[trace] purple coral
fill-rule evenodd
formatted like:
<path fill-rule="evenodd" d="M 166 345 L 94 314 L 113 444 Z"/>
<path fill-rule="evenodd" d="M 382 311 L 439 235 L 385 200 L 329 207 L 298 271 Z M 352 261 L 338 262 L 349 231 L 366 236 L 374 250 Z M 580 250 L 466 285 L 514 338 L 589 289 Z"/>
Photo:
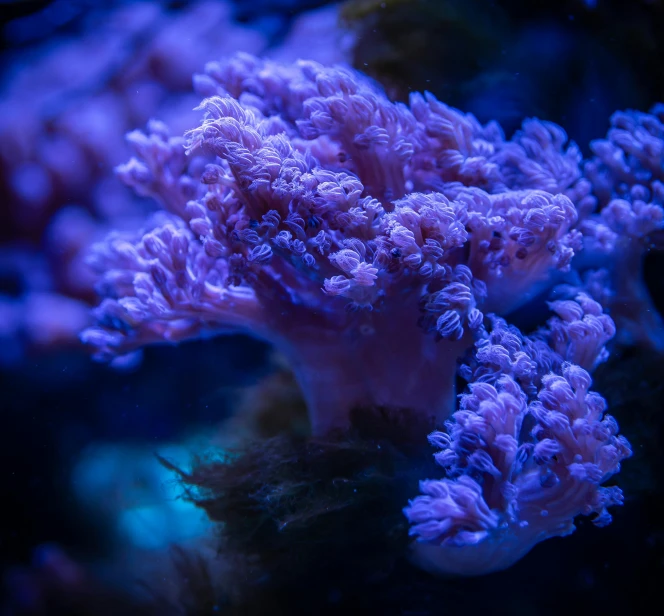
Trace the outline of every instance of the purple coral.
<path fill-rule="evenodd" d="M 446 469 L 447 478 L 420 482 L 421 494 L 404 510 L 412 525 L 411 533 L 419 539 L 414 545 L 414 557 L 422 567 L 435 571 L 469 575 L 491 572 L 509 567 L 540 541 L 573 532 L 576 515 L 592 515 L 596 526 L 603 526 L 612 521 L 606 507 L 622 504 L 622 491 L 616 487 L 601 487 L 602 483 L 619 470 L 621 461 L 632 454 L 626 438 L 617 435 L 618 425 L 612 417 L 604 414 L 605 400 L 590 389 L 590 375 L 578 366 L 565 362 L 559 375 L 551 373 L 543 377 L 537 399 L 531 402 L 513 378 L 504 375 L 494 384 L 478 382 L 471 384 L 469 392 L 461 396 L 461 407 L 447 423 L 447 432 L 433 432 L 430 442 L 440 449 L 435 460 Z"/>
<path fill-rule="evenodd" d="M 585 164 L 585 174 L 592 183 L 594 191 L 603 205 L 614 198 L 637 196 L 633 191 L 638 186 L 638 198 L 642 199 L 657 198 L 661 201 L 664 178 L 664 104 L 656 104 L 648 113 L 633 111 L 616 112 L 611 118 L 611 127 L 605 139 L 592 141 L 591 148 L 596 157 Z"/>
<path fill-rule="evenodd" d="M 571 532 L 575 515 L 596 513 L 600 522 L 607 522 L 606 506 L 620 502 L 619 490 L 598 487 L 630 452 L 599 395 L 589 392 L 589 371 L 607 358 L 606 345 L 615 333 L 614 321 L 604 313 L 594 286 L 574 276 L 575 254 L 585 248 L 592 256 L 584 268 L 590 271 L 594 254 L 615 254 L 620 237 L 644 236 L 658 225 L 659 208 L 637 200 L 610 203 L 597 215 L 590 181 L 582 176 L 579 151 L 556 125 L 531 120 L 508 142 L 495 122 L 486 126 L 428 96 L 413 95 L 409 106 L 390 102 L 376 85 L 356 72 L 306 61 L 288 67 L 241 53 L 228 61 L 210 63 L 194 81 L 204 119 L 183 138 L 171 135 L 164 123 L 150 122 L 147 133 L 129 133 L 135 156 L 117 171 L 139 194 L 154 197 L 164 209 L 136 233 L 115 233 L 95 248 L 90 260 L 100 274 L 97 325 L 82 335 L 101 358 L 110 358 L 149 343 L 178 341 L 223 332 L 244 332 L 271 342 L 290 362 L 307 402 L 315 435 L 346 425 L 354 408 L 377 406 L 408 409 L 438 423 L 454 413 L 454 385 L 458 361 L 475 347 L 460 373 L 471 385 L 447 429 L 432 436 L 449 476 L 421 483 L 423 492 L 406 511 L 420 540 L 415 552 L 435 570 L 475 573 L 507 567 L 544 538 Z M 544 328 L 526 337 L 502 318 L 567 276 L 568 296 L 549 304 L 555 315 Z"/>
<path fill-rule="evenodd" d="M 490 310 L 506 313 L 550 280 L 551 270 L 566 270 L 579 244 L 575 208 L 568 196 L 553 196 L 542 188 L 566 189 L 579 180 L 580 172 L 569 171 L 577 153 L 562 149 L 563 136 L 530 122 L 514 142 L 505 142 L 495 125 L 486 129 L 432 99 L 413 99 L 412 108 L 390 102 L 373 83 L 350 71 L 306 62 L 285 66 L 241 54 L 227 62 L 210 63 L 194 84 L 205 95 L 202 124 L 188 133 L 186 159 L 180 138 L 169 136 L 162 124 L 152 124 L 149 135 L 129 134 L 137 156 L 120 169 L 120 176 L 140 193 L 154 196 L 171 215 L 133 237 L 113 236 L 93 257 L 103 276 L 100 286 L 105 299 L 98 312 L 100 326 L 84 335 L 103 356 L 124 352 L 150 341 L 178 341 L 208 331 L 244 331 L 271 341 L 286 354 L 299 378 L 317 433 L 345 423 L 352 408 L 376 404 L 410 408 L 432 417 L 449 416 L 456 359 L 472 342 L 472 334 L 483 326 L 479 306 L 484 300 Z M 510 169 L 485 188 L 464 188 L 442 163 L 455 150 L 454 158 L 482 168 L 489 179 L 500 169 Z M 439 115 L 446 112 L 469 144 L 442 138 Z M 474 131 L 496 147 L 482 146 Z M 529 151 L 538 162 L 527 165 Z M 431 193 L 434 183 L 444 190 Z"/>
<path fill-rule="evenodd" d="M 664 324 L 646 291 L 641 274 L 643 259 L 648 250 L 664 248 L 664 124 L 664 105 L 658 104 L 648 113 L 629 111 L 615 113 L 611 119 L 611 126 L 606 139 L 595 141 L 590 145 L 596 157 L 585 163 L 584 174 L 591 181 L 601 207 L 600 212 L 581 221 L 579 228 L 584 237 L 585 251 L 576 268 L 584 272 L 584 287 L 610 310 L 619 326 L 619 336 L 622 341 L 650 346 L 660 352 L 664 351 Z"/>
<path fill-rule="evenodd" d="M 434 457 L 447 473 L 445 479 L 421 481 L 421 492 L 404 511 L 412 524 L 411 533 L 419 538 L 414 547 L 414 559 L 431 571 L 472 575 L 504 569 L 526 554 L 534 545 L 550 537 L 567 535 L 574 530 L 573 519 L 578 515 L 594 515 L 594 523 L 600 527 L 610 522 L 607 506 L 622 504 L 622 493 L 618 487 L 605 488 L 600 485 L 619 470 L 620 461 L 632 454 L 626 438 L 617 435 L 618 425 L 612 417 L 604 414 L 606 403 L 598 393 L 589 391 L 591 381 L 588 371 L 607 359 L 606 345 L 616 332 L 612 319 L 603 313 L 599 304 L 583 293 L 572 300 L 557 300 L 549 305 L 556 315 L 532 336 L 525 336 L 502 319 L 493 317 L 491 331 L 480 337 L 471 361 L 462 367 L 461 375 L 469 381 L 469 392 L 462 394 L 460 408 L 446 424 L 446 431 L 431 433 L 430 443 L 441 450 Z"/>

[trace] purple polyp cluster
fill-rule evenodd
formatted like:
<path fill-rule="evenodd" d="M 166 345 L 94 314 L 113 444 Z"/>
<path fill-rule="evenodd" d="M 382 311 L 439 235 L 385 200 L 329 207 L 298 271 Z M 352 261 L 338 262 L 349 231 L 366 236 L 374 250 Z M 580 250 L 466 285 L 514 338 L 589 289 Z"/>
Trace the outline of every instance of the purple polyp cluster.
<path fill-rule="evenodd" d="M 550 537 L 566 535 L 574 531 L 573 519 L 578 515 L 592 515 L 595 525 L 603 526 L 612 521 L 606 507 L 622 503 L 622 491 L 617 487 L 604 488 L 600 485 L 620 469 L 620 462 L 631 455 L 630 445 L 624 437 L 617 436 L 618 424 L 612 417 L 604 414 L 606 403 L 600 395 L 589 390 L 591 382 L 588 372 L 579 366 L 565 362 L 559 368 L 560 375 L 553 372 L 541 376 L 536 396 L 529 397 L 514 377 L 503 375 L 494 382 L 478 380 L 469 386 L 469 392 L 461 395 L 461 407 L 446 424 L 446 431 L 431 433 L 430 442 L 441 450 L 434 457 L 446 472 L 445 479 L 421 481 L 421 494 L 404 510 L 412 525 L 411 533 L 419 538 L 415 546 L 416 559 L 425 567 L 435 571 L 470 575 L 504 569 L 523 556 L 537 543 Z"/>
<path fill-rule="evenodd" d="M 427 95 L 413 94 L 409 105 L 391 102 L 376 85 L 353 71 L 301 61 L 290 67 L 243 54 L 210 65 L 193 81 L 202 100 L 202 122 L 183 137 L 172 136 L 163 123 L 151 121 L 147 133 L 129 133 L 135 156 L 117 172 L 137 193 L 155 198 L 164 209 L 136 233 L 116 233 L 94 249 L 91 261 L 101 275 L 98 288 L 104 299 L 96 311 L 97 325 L 83 333 L 100 358 L 111 358 L 152 342 L 174 342 L 214 334 L 243 332 L 269 341 L 288 358 L 308 405 L 314 435 L 345 427 L 355 408 L 381 406 L 418 413 L 442 428 L 431 435 L 442 477 L 421 482 L 422 493 L 405 510 L 415 536 L 414 559 L 434 571 L 473 575 L 508 567 L 542 539 L 571 533 L 575 515 L 594 515 L 597 525 L 609 522 L 607 507 L 621 502 L 620 489 L 600 487 L 631 451 L 599 394 L 590 391 L 590 371 L 607 358 L 606 345 L 616 332 L 607 310 L 624 282 L 618 262 L 628 258 L 638 261 L 663 219 L 656 179 L 646 188 L 617 193 L 597 211 L 593 181 L 611 175 L 602 156 L 581 168 L 581 155 L 558 126 L 529 119 L 509 141 L 495 122 L 486 126 Z M 547 325 L 527 336 L 505 321 L 514 310 L 562 282 Z M 613 138 L 641 178 L 659 155 L 647 138 L 638 157 L 631 141 Z M 461 374 L 470 384 L 456 413 L 454 382 L 462 358 Z M 646 291 L 632 284 L 630 299 L 648 303 Z"/>

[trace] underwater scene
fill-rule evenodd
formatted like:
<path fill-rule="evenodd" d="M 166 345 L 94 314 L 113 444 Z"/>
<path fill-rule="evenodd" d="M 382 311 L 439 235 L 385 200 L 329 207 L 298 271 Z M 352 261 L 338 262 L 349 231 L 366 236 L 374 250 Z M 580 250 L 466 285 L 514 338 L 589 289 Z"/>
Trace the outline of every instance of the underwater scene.
<path fill-rule="evenodd" d="M 416 616 L 644 614 L 661 604 L 664 560 L 664 0 L 0 0 L 0 616 Z"/>

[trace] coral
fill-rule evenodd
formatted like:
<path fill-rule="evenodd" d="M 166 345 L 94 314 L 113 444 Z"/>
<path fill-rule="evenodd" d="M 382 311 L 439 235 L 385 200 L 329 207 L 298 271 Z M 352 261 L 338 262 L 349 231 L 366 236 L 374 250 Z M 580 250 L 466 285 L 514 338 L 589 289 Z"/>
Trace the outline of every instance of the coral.
<path fill-rule="evenodd" d="M 634 198 L 647 201 L 651 198 L 661 204 L 664 191 L 662 184 L 664 178 L 662 141 L 664 137 L 664 105 L 658 103 L 647 113 L 630 110 L 616 113 L 611 117 L 611 126 L 606 138 L 593 141 L 590 146 L 595 157 L 585 164 L 585 174 L 593 183 L 594 189 L 602 204 L 606 204 L 613 198 Z"/>
<path fill-rule="evenodd" d="M 461 398 L 461 407 L 447 424 L 447 432 L 433 432 L 429 438 L 440 450 L 435 456 L 438 463 L 446 469 L 446 479 L 421 481 L 422 495 L 412 500 L 405 512 L 412 524 L 411 533 L 419 538 L 414 547 L 414 557 L 421 566 L 436 571 L 470 575 L 504 569 L 523 556 L 537 543 L 549 537 L 566 535 L 574 531 L 573 519 L 578 515 L 592 515 L 596 526 L 603 526 L 612 521 L 606 507 L 622 503 L 622 491 L 616 487 L 600 487 L 610 476 L 619 471 L 620 461 L 632 454 L 626 438 L 617 435 L 618 425 L 612 417 L 604 414 L 605 400 L 590 389 L 590 375 L 580 367 L 564 363 L 559 376 L 553 373 L 543 376 L 537 398 L 529 404 L 526 394 L 510 376 L 501 377 L 496 384 L 475 382 Z"/>
<path fill-rule="evenodd" d="M 475 349 L 468 359 L 460 368 L 459 373 L 468 383 L 483 382 L 494 383 L 505 375 L 513 378 L 530 398 L 536 395 L 543 377 L 551 373 L 560 373 L 564 362 L 572 363 L 586 370 L 593 370 L 608 359 L 609 354 L 606 346 L 615 334 L 615 326 L 612 319 L 602 312 L 602 306 L 585 294 L 581 293 L 572 300 L 557 300 L 549 303 L 549 307 L 555 314 L 546 325 L 529 336 L 524 336 L 514 325 L 508 325 L 504 319 L 490 315 L 490 324 L 475 343 Z"/>
<path fill-rule="evenodd" d="M 580 178 L 576 152 L 562 149 L 563 135 L 530 122 L 512 142 L 505 142 L 497 125 L 486 127 L 430 98 L 413 97 L 411 108 L 389 102 L 375 84 L 354 73 L 307 62 L 288 67 L 241 54 L 227 62 L 210 63 L 194 84 L 205 97 L 203 123 L 187 135 L 188 158 L 184 158 L 182 138 L 169 136 L 163 124 L 151 123 L 148 134 L 132 133 L 128 136 L 137 156 L 118 170 L 121 177 L 141 194 L 154 196 L 172 216 L 154 220 L 138 235 L 116 234 L 96 249 L 92 259 L 102 278 L 99 287 L 106 298 L 97 312 L 99 327 L 86 331 L 85 338 L 103 358 L 154 341 L 175 342 L 210 332 L 243 331 L 270 340 L 288 359 L 307 398 L 315 433 L 344 423 L 353 407 L 379 405 L 408 408 L 443 418 L 450 413 L 457 357 L 472 343 L 472 333 L 482 329 L 481 301 L 492 311 L 510 312 L 551 281 L 551 271 L 569 269 L 570 259 L 580 245 L 576 210 L 568 195 L 553 195 L 543 189 L 572 190 Z M 443 385 L 430 387 L 433 378 Z"/>
<path fill-rule="evenodd" d="M 91 254 L 103 300 L 83 338 L 101 359 L 113 358 L 150 343 L 175 343 L 196 337 L 239 332 L 267 340 L 285 357 L 302 391 L 316 439 L 348 427 L 357 410 L 379 408 L 411 418 L 415 425 L 446 425 L 448 432 L 433 433 L 447 477 L 421 482 L 422 492 L 406 510 L 416 536 L 416 560 L 434 570 L 471 574 L 506 568 L 542 539 L 572 532 L 575 515 L 596 513 L 601 524 L 610 520 L 605 507 L 621 503 L 619 489 L 600 487 L 630 451 L 614 420 L 604 417 L 604 400 L 590 390 L 589 372 L 606 360 L 615 325 L 601 301 L 627 277 L 616 261 L 641 252 L 642 240 L 662 227 L 662 207 L 637 192 L 597 210 L 592 176 L 583 177 L 580 153 L 557 125 L 528 119 L 509 141 L 495 122 L 484 125 L 428 95 L 412 94 L 409 105 L 391 102 L 377 85 L 357 72 L 304 60 L 288 66 L 240 53 L 229 60 L 209 63 L 193 83 L 201 97 L 202 121 L 180 138 L 157 120 L 127 136 L 135 156 L 117 172 L 134 190 L 159 202 L 163 210 L 135 232 L 115 232 Z M 561 282 L 546 326 L 526 336 L 504 319 Z M 600 293 L 590 282 L 598 256 L 617 274 Z M 461 361 L 460 374 L 471 384 L 455 414 L 455 377 Z"/>
<path fill-rule="evenodd" d="M 664 349 L 664 323 L 645 290 L 642 277 L 643 261 L 646 254 L 653 249 L 661 250 L 664 246 L 664 171 L 662 154 L 664 146 L 663 106 L 659 103 L 648 113 L 630 111 L 614 113 L 607 138 L 591 142 L 591 148 L 596 155 L 584 164 L 584 174 L 591 182 L 601 208 L 599 215 L 582 221 L 580 228 L 585 238 L 585 249 L 577 268 L 584 273 L 584 287 L 609 310 L 618 324 L 621 341 L 629 344 L 638 343 L 652 348 L 661 353 Z"/>

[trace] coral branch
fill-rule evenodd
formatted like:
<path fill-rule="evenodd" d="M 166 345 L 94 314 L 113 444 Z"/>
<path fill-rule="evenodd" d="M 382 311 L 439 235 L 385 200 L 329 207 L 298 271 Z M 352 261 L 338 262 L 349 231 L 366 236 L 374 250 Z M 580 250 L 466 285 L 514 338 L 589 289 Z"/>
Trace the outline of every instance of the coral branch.
<path fill-rule="evenodd" d="M 429 440 L 441 450 L 434 456 L 447 473 L 446 479 L 421 482 L 422 495 L 412 500 L 405 512 L 412 524 L 411 533 L 419 538 L 414 545 L 414 558 L 427 568 L 439 573 L 481 574 L 506 568 L 520 558 L 539 542 L 550 537 L 566 535 L 574 531 L 573 519 L 578 515 L 592 515 L 595 525 L 602 526 L 612 521 L 606 507 L 622 504 L 622 493 L 618 487 L 600 487 L 610 476 L 619 471 L 621 461 L 632 454 L 626 438 L 617 435 L 618 425 L 612 417 L 604 414 L 605 402 L 599 394 L 589 391 L 591 380 L 586 371 L 572 364 L 564 364 L 560 376 L 552 373 L 543 378 L 537 400 L 528 404 L 526 395 L 511 377 L 503 377 L 494 385 L 483 383 L 472 384 L 469 393 L 462 396 L 460 409 L 447 424 L 447 432 L 434 432 Z"/>

